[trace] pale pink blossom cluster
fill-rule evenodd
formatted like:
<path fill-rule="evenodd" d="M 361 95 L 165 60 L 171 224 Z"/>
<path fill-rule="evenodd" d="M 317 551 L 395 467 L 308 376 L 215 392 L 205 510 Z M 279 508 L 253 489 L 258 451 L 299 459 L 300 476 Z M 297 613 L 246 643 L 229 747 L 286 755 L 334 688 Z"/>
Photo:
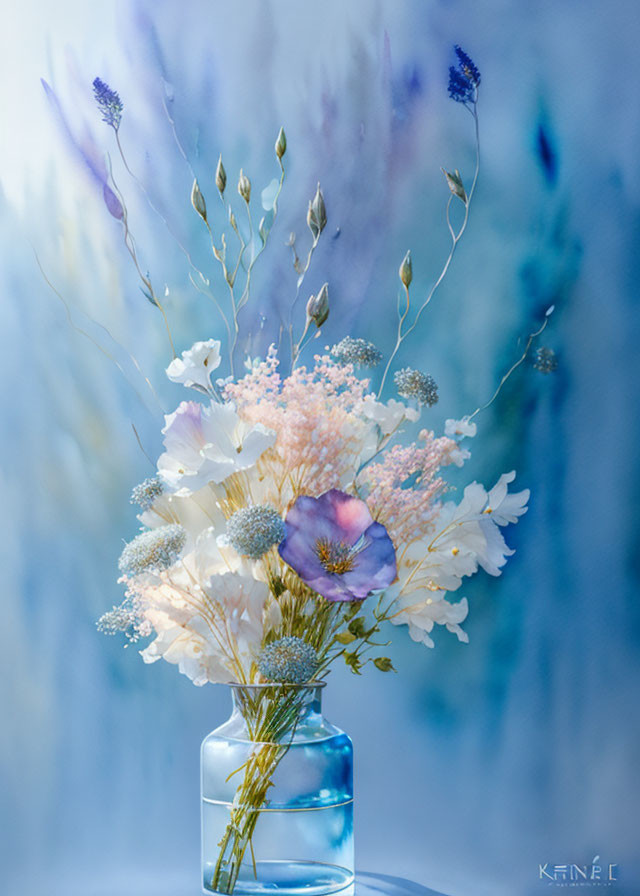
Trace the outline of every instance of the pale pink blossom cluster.
<path fill-rule="evenodd" d="M 314 368 L 299 367 L 283 380 L 278 371 L 278 362 L 275 349 L 271 349 L 265 361 L 258 363 L 241 381 L 225 385 L 225 398 L 234 402 L 240 416 L 248 423 L 261 424 L 276 434 L 275 450 L 278 469 L 271 472 L 282 482 L 289 481 L 294 494 L 320 495 L 328 489 L 347 485 L 352 481 L 366 443 L 371 436 L 371 423 L 361 414 L 369 382 L 355 376 L 352 364 L 336 364 L 328 355 L 316 356 Z"/>
<path fill-rule="evenodd" d="M 405 546 L 422 537 L 431 529 L 434 515 L 437 510 L 437 500 L 448 486 L 438 474 L 440 468 L 454 462 L 457 443 L 446 437 L 435 438 L 433 432 L 422 430 L 419 435 L 419 441 L 406 445 L 396 445 L 387 450 L 381 461 L 371 464 L 362 471 L 358 481 L 366 490 L 366 499 L 373 516 L 387 528 L 396 546 Z"/>

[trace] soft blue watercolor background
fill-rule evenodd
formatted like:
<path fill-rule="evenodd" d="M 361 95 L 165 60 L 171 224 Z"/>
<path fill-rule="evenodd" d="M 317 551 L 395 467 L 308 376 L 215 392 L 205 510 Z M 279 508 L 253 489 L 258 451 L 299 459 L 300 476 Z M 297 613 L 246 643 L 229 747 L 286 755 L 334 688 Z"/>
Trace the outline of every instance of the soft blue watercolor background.
<path fill-rule="evenodd" d="M 447 280 L 404 358 L 428 368 L 440 383 L 441 402 L 430 415 L 435 427 L 483 402 L 517 351 L 517 341 L 552 302 L 558 307 L 545 341 L 558 352 L 562 366 L 554 378 L 521 369 L 482 423 L 468 470 L 488 484 L 510 467 L 533 493 L 530 512 L 508 536 L 518 551 L 499 581 L 481 574 L 463 589 L 471 604 L 468 647 L 441 631 L 436 649 L 428 652 L 394 629 L 397 676 L 336 674 L 326 700 L 329 717 L 352 733 L 357 753 L 358 865 L 464 896 L 536 896 L 539 862 L 618 862 L 623 896 L 640 893 L 638 837 L 639 655 L 637 512 L 638 365 L 637 252 L 640 169 L 637 163 L 640 108 L 635 100 L 638 7 L 632 2 L 434 2 L 204 2 L 40 3 L 12 9 L 2 35 L 2 353 L 3 600 L 0 753 L 0 875 L 6 896 L 198 892 L 198 744 L 225 715 L 228 700 L 223 688 L 196 689 L 171 666 L 145 667 L 132 650 L 97 635 L 93 620 L 120 598 L 115 571 L 121 544 L 137 528 L 128 489 L 150 471 L 131 431 L 133 421 L 149 454 L 158 455 L 160 415 L 182 396 L 161 374 L 169 355 L 159 316 L 144 300 L 122 250 L 119 227 L 103 207 L 100 186 L 66 136 L 38 81 L 46 77 L 85 152 L 112 150 L 111 133 L 92 108 L 89 84 L 97 73 L 120 91 L 127 107 L 121 136 L 131 162 L 178 237 L 206 264 L 206 244 L 189 204 L 191 175 L 175 144 L 161 100 L 166 99 L 188 158 L 208 193 L 220 149 L 232 180 L 242 164 L 257 188 L 274 176 L 272 144 L 281 123 L 287 130 L 289 173 L 278 230 L 257 278 L 257 309 L 270 323 L 293 294 L 294 280 L 283 241 L 291 228 L 303 233 L 306 201 L 321 180 L 331 222 L 304 289 L 330 281 L 334 306 L 326 340 L 354 331 L 383 343 L 393 324 L 397 265 L 411 246 L 417 287 L 427 288 L 447 252 L 441 165 L 472 171 L 470 116 L 445 96 L 451 43 L 465 45 L 483 72 L 481 107 L 483 167 L 470 227 Z M 180 347 L 218 333 L 210 304 L 189 287 L 184 256 L 116 162 L 115 173 L 126 192 L 144 266 L 170 291 L 166 306 Z M 68 322 L 64 306 L 42 281 L 31 247 L 70 308 L 71 319 L 120 363 L 126 376 Z M 116 339 L 133 354 L 161 396 L 157 403 Z M 541 126 L 554 161 L 545 168 L 539 151 Z"/>

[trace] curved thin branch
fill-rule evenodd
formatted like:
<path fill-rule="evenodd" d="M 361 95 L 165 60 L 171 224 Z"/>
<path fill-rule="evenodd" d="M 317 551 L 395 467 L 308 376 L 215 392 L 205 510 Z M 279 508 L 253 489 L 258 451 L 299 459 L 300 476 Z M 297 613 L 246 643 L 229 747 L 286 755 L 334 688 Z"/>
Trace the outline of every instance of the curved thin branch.
<path fill-rule="evenodd" d="M 451 238 L 451 246 L 443 267 L 439 275 L 416 314 L 412 323 L 403 331 L 403 326 L 409 310 L 409 302 L 404 314 L 400 319 L 396 343 L 386 365 L 378 392 L 378 398 L 380 398 L 385 385 L 390 368 L 404 341 L 416 328 L 423 313 L 431 301 L 435 293 L 447 274 L 457 247 L 466 229 L 468 223 L 471 203 L 474 195 L 479 175 L 480 159 L 479 128 L 477 110 L 475 103 L 470 111 L 473 116 L 475 125 L 475 168 L 471 187 L 466 197 L 464 217 L 459 229 L 455 231 L 450 220 L 450 211 L 453 195 L 449 196 L 446 209 L 446 222 Z"/>

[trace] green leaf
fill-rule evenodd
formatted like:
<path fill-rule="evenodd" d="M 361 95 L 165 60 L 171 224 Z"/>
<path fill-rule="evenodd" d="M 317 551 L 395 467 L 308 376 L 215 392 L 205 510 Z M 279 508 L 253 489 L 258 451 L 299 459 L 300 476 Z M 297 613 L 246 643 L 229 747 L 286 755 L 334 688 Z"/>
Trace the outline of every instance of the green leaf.
<path fill-rule="evenodd" d="M 339 633 L 335 636 L 335 640 L 340 644 L 347 645 L 351 643 L 357 639 L 350 631 L 344 631 Z"/>
<path fill-rule="evenodd" d="M 272 593 L 276 598 L 280 597 L 286 590 L 286 586 L 281 577 L 276 575 L 272 575 L 269 582 Z"/>
<path fill-rule="evenodd" d="M 346 663 L 351 669 L 354 674 L 360 674 L 361 662 L 355 652 L 350 653 L 345 653 L 344 658 Z"/>
<path fill-rule="evenodd" d="M 362 600 L 358 601 L 353 601 L 349 606 L 344 616 L 345 620 L 348 621 L 352 619 L 357 614 L 361 607 L 363 602 Z"/>
<path fill-rule="evenodd" d="M 353 636 L 357 638 L 361 638 L 365 637 L 366 633 L 364 625 L 365 620 L 365 616 L 358 616 L 351 621 L 348 626 L 348 630 Z"/>
<path fill-rule="evenodd" d="M 373 661 L 376 668 L 383 672 L 396 671 L 391 661 L 388 657 L 376 657 Z"/>

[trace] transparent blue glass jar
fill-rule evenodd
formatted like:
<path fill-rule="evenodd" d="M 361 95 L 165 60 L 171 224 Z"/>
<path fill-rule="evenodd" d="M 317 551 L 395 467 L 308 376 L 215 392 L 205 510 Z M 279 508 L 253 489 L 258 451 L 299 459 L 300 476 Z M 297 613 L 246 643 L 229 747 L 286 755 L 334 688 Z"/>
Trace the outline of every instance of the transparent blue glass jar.
<path fill-rule="evenodd" d="M 204 739 L 201 754 L 202 836 L 202 872 L 203 892 L 233 893 L 237 896 L 259 896 L 266 893 L 282 896 L 325 896 L 332 893 L 353 894 L 354 868 L 353 841 L 353 751 L 350 737 L 323 718 L 321 707 L 322 681 L 303 685 L 231 685 L 234 711 L 228 720 Z"/>

